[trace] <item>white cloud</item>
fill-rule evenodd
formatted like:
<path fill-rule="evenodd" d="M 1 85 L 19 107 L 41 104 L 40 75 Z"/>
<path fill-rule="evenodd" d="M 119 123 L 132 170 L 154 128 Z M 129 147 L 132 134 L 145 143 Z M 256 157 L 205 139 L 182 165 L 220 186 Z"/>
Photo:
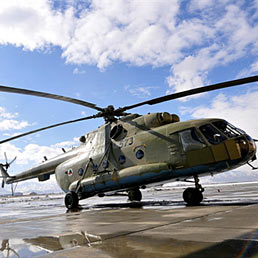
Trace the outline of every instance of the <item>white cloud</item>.
<path fill-rule="evenodd" d="M 177 16 L 180 8 L 179 1 L 174 0 L 172 5 L 170 1 L 140 1 L 136 0 L 124 1 L 119 0 L 115 1 L 106 0 L 102 1 L 96 0 L 91 1 L 90 8 L 82 10 L 76 16 L 76 11 L 73 7 L 69 7 L 62 12 L 58 10 L 51 9 L 51 2 L 42 0 L 36 1 L 21 1 L 17 0 L 9 3 L 0 3 L 0 28 L 1 32 L 0 41 L 1 44 L 11 44 L 23 47 L 30 50 L 46 48 L 52 45 L 59 46 L 63 49 L 63 56 L 68 62 L 77 63 L 97 64 L 99 68 L 104 68 L 114 61 L 119 60 L 125 62 L 129 62 L 138 65 L 151 64 L 155 66 L 166 64 L 171 64 L 181 56 L 180 52 L 182 48 L 189 46 L 193 43 L 198 44 L 200 38 L 207 33 L 207 27 L 199 21 L 195 22 L 182 22 L 177 26 Z"/>
<path fill-rule="evenodd" d="M 6 163 L 4 153 L 7 153 L 8 162 L 12 161 L 13 158 L 17 157 L 14 163 L 13 162 L 8 171 L 9 175 L 14 175 L 18 173 L 23 171 L 28 168 L 28 165 L 31 166 L 41 163 L 44 159 L 44 155 L 49 159 L 54 157 L 63 153 L 62 148 L 64 148 L 67 150 L 71 149 L 73 146 L 78 145 L 79 139 L 74 137 L 73 141 L 66 141 L 62 142 L 49 146 L 44 146 L 36 144 L 27 144 L 24 148 L 18 147 L 14 144 L 9 143 L 5 143 L 0 145 L 0 163 Z M 61 191 L 57 185 L 57 184 L 53 175 L 50 180 L 46 183 L 42 182 L 39 183 L 37 179 L 31 180 L 24 182 L 19 183 L 18 187 L 16 191 L 29 192 L 34 191 L 38 192 L 39 191 Z"/>
<path fill-rule="evenodd" d="M 12 113 L 7 112 L 5 108 L 0 106 L 0 118 L 5 118 L 10 119 L 14 118 L 18 116 L 18 113 L 17 112 L 12 114 Z"/>
<path fill-rule="evenodd" d="M 86 10 L 80 14 L 80 18 L 76 20 L 74 35 L 69 45 L 65 50 L 63 54 L 69 62 L 80 63 L 97 64 L 99 68 L 104 68 L 115 60 L 120 60 L 124 62 L 129 62 L 138 65 L 149 63 L 156 65 L 167 63 L 169 58 L 174 59 L 179 54 L 167 51 L 167 42 L 170 31 L 175 29 L 175 15 L 177 14 L 179 6 L 177 0 L 172 4 L 167 1 L 138 1 L 134 0 L 130 1 L 112 1 L 108 0 L 102 1 L 97 0 L 93 1 L 90 9 Z"/>
<path fill-rule="evenodd" d="M 54 144 L 55 145 L 51 145 L 52 147 L 57 148 L 72 148 L 74 145 L 79 143 L 79 139 L 80 138 L 76 137 L 71 141 L 66 141 Z"/>
<path fill-rule="evenodd" d="M 168 79 L 171 92 L 203 85 L 207 80 L 207 75 L 210 70 L 218 66 L 225 65 L 248 54 L 257 55 L 258 39 L 256 16 L 257 1 L 241 1 L 237 2 L 232 0 L 223 1 L 195 0 L 184 4 L 177 0 L 170 1 L 120 0 L 115 1 L 109 0 L 95 0 L 83 2 L 79 5 L 72 1 L 67 1 L 58 9 L 53 9 L 53 1 L 42 0 L 34 1 L 13 0 L 0 2 L 0 44 L 11 44 L 31 50 L 48 48 L 52 46 L 60 46 L 63 51 L 62 55 L 68 62 L 78 64 L 93 64 L 103 69 L 115 61 L 120 61 L 139 66 L 149 64 L 153 66 L 171 65 L 171 75 Z M 83 72 L 76 68 L 73 73 L 77 74 Z"/>
<path fill-rule="evenodd" d="M 1 1 L 0 6 L 0 29 L 1 33 L 0 40 L 0 44 L 12 44 L 18 46 L 22 46 L 26 49 L 33 50 L 37 48 L 45 48 L 51 45 L 58 45 L 64 48 L 69 40 L 74 18 L 72 8 L 67 9 L 64 13 L 52 10 L 49 1 L 41 0 L 35 1 L 31 0 L 25 1 L 15 0 L 9 2 Z"/>
<path fill-rule="evenodd" d="M 27 121 L 21 121 L 21 122 L 14 120 L 3 120 L 1 121 L 0 122 L 0 130 L 2 131 L 14 129 L 17 130 L 22 129 L 30 125 L 29 124 Z"/>
<path fill-rule="evenodd" d="M 151 86 L 134 86 L 134 87 L 127 85 L 126 87 L 125 85 L 125 90 L 131 94 L 131 95 L 136 96 L 140 98 L 146 98 L 151 96 L 151 90 L 156 89 L 157 89 L 157 87 Z"/>
<path fill-rule="evenodd" d="M 253 63 L 252 62 L 250 69 L 251 67 L 250 72 L 251 73 L 257 73 L 258 71 L 258 61 L 257 61 Z"/>
<path fill-rule="evenodd" d="M 62 191 L 58 185 L 57 183 L 54 175 L 51 175 L 49 180 L 44 182 L 39 182 L 38 179 L 34 179 L 27 181 L 19 182 L 16 189 L 16 192 L 29 193 L 33 192 L 40 193 L 44 193 L 48 192 L 53 193 L 58 192 L 62 192 Z M 8 189 L 9 185 L 5 185 L 6 189 Z"/>
<path fill-rule="evenodd" d="M 249 64 L 249 67 L 245 68 L 239 72 L 238 76 L 239 78 L 244 77 L 250 75 L 257 75 L 258 71 L 258 61 L 253 62 L 250 66 Z"/>
<path fill-rule="evenodd" d="M 213 68 L 226 65 L 247 55 L 257 55 L 258 32 L 258 25 L 253 21 L 256 20 L 241 7 L 234 4 L 225 5 L 221 4 L 216 7 L 216 1 L 214 1 L 212 9 L 199 14 L 205 16 L 212 17 L 212 21 L 203 17 L 202 21 L 206 21 L 206 25 L 212 32 L 206 35 L 211 36 L 199 40 L 202 47 L 194 50 L 193 54 L 189 55 L 186 55 L 174 65 L 171 67 L 171 74 L 168 78 L 168 83 L 171 88 L 170 93 L 176 91 L 184 90 L 204 85 L 204 84 L 208 83 L 208 72 L 212 70 Z M 217 12 L 221 8 L 220 15 L 214 16 Z M 208 0 L 207 3 L 212 4 Z M 247 74 L 251 74 L 249 70 Z"/>
<path fill-rule="evenodd" d="M 7 112 L 5 108 L 4 107 L 0 107 L 0 131 L 13 130 L 19 130 L 28 127 L 30 124 L 26 121 L 21 121 L 15 120 L 12 118 L 17 118 L 19 114 L 17 112 L 15 113 L 11 113 Z"/>
<path fill-rule="evenodd" d="M 49 146 L 44 146 L 36 144 L 29 144 L 24 147 L 25 148 L 18 147 L 14 144 L 9 143 L 5 143 L 0 145 L 0 160 L 5 160 L 4 153 L 7 153 L 9 158 L 17 157 L 16 164 L 19 165 L 36 164 L 41 162 L 44 160 L 44 156 L 48 157 L 46 158 L 51 158 L 63 153 L 62 148 L 69 149 L 71 149 L 73 146 L 78 144 L 78 139 L 76 138 L 75 137 L 73 141 L 68 141 L 57 143 L 53 145 Z"/>
<path fill-rule="evenodd" d="M 76 67 L 73 71 L 73 74 L 84 74 L 87 72 L 84 70 L 80 70 L 77 68 Z"/>
<path fill-rule="evenodd" d="M 190 7 L 189 5 L 190 10 L 194 11 L 198 10 L 202 10 L 202 9 L 211 7 L 214 3 L 214 0 L 193 0 L 192 2 L 191 0 Z"/>
<path fill-rule="evenodd" d="M 9 159 L 13 159 L 13 158 L 18 156 L 20 153 L 20 149 L 14 145 L 9 143 L 5 143 L 5 144 L 0 145 L 0 160 L 6 161 L 5 160 L 4 152 L 5 153 L 7 154 Z"/>

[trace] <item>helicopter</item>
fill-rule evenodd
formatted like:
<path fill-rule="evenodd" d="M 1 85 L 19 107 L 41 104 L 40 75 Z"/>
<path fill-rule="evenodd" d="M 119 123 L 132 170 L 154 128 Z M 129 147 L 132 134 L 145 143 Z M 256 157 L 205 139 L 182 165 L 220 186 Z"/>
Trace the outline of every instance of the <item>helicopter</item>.
<path fill-rule="evenodd" d="M 102 126 L 80 137 L 80 146 L 67 151 L 63 149 L 63 153 L 50 159 L 45 158 L 44 162 L 13 176 L 8 174 L 8 169 L 13 161 L 0 164 L 0 170 L 3 178 L 2 187 L 6 184 L 11 184 L 25 180 L 36 178 L 41 182 L 49 180 L 51 175 L 55 174 L 56 180 L 61 189 L 66 193 L 64 200 L 65 205 L 69 210 L 78 207 L 80 200 L 95 196 L 103 197 L 126 192 L 130 201 L 141 201 L 142 197 L 141 189 L 145 189 L 149 185 L 161 184 L 171 181 L 188 181 L 193 178 L 194 187 L 187 187 L 183 193 L 183 199 L 189 205 L 198 205 L 202 202 L 204 189 L 200 183 L 199 177 L 225 172 L 239 167 L 248 163 L 253 169 L 257 169 L 249 163 L 256 160 L 256 141 L 242 130 L 234 126 L 224 119 L 214 118 L 208 118 L 185 121 L 181 121 L 178 115 L 167 112 L 153 113 L 142 115 L 125 112 L 143 105 L 152 105 L 171 100 L 220 89 L 254 82 L 258 82 L 258 76 L 252 76 L 236 80 L 228 81 L 171 94 L 116 109 L 112 104 L 103 109 L 95 104 L 81 100 L 49 93 L 5 86 L 0 86 L 0 91 L 4 92 L 22 94 L 59 100 L 72 103 L 94 109 L 98 112 L 94 115 L 51 125 L 11 137 L 0 141 L 0 144 L 34 133 L 67 124 L 98 118 L 104 118 L 105 122 Z"/>

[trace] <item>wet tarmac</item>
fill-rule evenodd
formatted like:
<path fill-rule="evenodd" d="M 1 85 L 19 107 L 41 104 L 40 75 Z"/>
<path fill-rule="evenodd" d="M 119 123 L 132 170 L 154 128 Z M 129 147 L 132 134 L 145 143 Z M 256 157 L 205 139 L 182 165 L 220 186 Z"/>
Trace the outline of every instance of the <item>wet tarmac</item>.
<path fill-rule="evenodd" d="M 126 197 L 109 197 L 101 198 L 95 197 L 81 201 L 82 209 L 68 212 L 63 203 L 63 195 L 35 196 L 7 198 L 0 197 L 0 257 L 120 257 L 210 257 L 258 257 L 258 183 L 249 183 L 247 184 L 235 184 L 211 186 L 207 186 L 204 195 L 204 201 L 200 206 L 192 207 L 187 207 L 181 199 L 183 188 L 148 190 L 143 191 L 143 201 L 138 203 L 128 203 Z"/>

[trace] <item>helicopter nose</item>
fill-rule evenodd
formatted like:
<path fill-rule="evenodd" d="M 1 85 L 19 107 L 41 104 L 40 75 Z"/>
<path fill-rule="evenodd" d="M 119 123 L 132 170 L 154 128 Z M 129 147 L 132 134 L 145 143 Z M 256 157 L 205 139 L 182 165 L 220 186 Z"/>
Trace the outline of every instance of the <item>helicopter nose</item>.
<path fill-rule="evenodd" d="M 257 150 L 256 145 L 254 139 L 251 139 L 253 138 L 248 135 L 247 136 L 247 139 L 249 143 L 249 150 L 255 152 L 256 152 L 256 148 Z"/>
<path fill-rule="evenodd" d="M 253 138 L 248 135 L 246 136 L 248 143 L 248 152 L 252 160 L 255 160 L 256 159 L 256 155 L 257 147 Z"/>
<path fill-rule="evenodd" d="M 239 138 L 237 139 L 237 143 L 239 147 L 239 152 L 240 150 L 241 156 L 243 161 L 246 162 L 253 160 L 256 158 L 256 150 L 257 150 L 255 142 L 249 135 L 245 134 L 244 134 Z"/>

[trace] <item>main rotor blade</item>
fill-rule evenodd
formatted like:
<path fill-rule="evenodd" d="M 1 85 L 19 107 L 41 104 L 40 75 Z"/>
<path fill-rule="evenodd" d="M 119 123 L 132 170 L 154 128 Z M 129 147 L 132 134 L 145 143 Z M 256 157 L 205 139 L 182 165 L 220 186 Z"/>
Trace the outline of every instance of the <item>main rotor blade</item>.
<path fill-rule="evenodd" d="M 258 80 L 258 76 L 251 76 L 253 77 L 249 77 L 236 80 L 228 81 L 211 85 L 192 89 L 180 92 L 175 93 L 168 95 L 156 98 L 146 101 L 138 103 L 133 105 L 127 106 L 120 108 L 123 112 L 124 111 L 141 106 L 146 104 L 151 105 L 157 104 L 160 103 L 171 100 L 193 95 L 206 92 L 229 87 L 236 86 L 253 82 L 257 82 Z"/>
<path fill-rule="evenodd" d="M 99 111 L 103 111 L 104 109 L 101 108 L 96 106 L 95 104 L 77 99 L 72 98 L 54 94 L 43 92 L 25 89 L 20 88 L 16 88 L 7 86 L 0 85 L 0 91 L 4 92 L 13 93 L 22 94 L 40 97 L 54 99 L 72 103 L 88 107 Z"/>
<path fill-rule="evenodd" d="M 73 120 L 68 121 L 60 123 L 55 124 L 45 127 L 30 131 L 5 139 L 1 141 L 0 140 L 0 144 L 10 141 L 35 133 L 52 128 L 68 124 L 81 121 L 87 120 L 99 117 L 101 117 L 101 116 L 97 114 L 97 115 L 90 116 Z"/>

